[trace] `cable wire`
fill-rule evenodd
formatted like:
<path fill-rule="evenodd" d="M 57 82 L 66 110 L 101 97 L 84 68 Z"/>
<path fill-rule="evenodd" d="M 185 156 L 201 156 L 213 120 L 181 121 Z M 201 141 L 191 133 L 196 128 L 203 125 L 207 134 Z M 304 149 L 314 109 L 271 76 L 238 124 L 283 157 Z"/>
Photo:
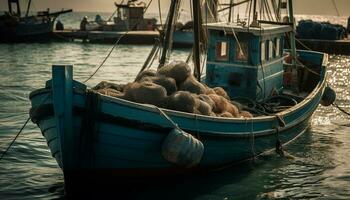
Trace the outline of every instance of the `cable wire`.
<path fill-rule="evenodd" d="M 82 82 L 84 83 L 88 82 L 100 69 L 105 63 L 110 56 L 113 51 L 117 46 L 121 39 L 125 36 L 136 27 L 140 24 L 141 20 L 139 20 L 138 23 L 136 23 L 132 29 L 130 29 L 127 31 L 120 37 L 118 39 L 114 44 L 113 46 L 107 55 L 103 60 L 101 63 L 93 73 L 84 81 Z M 150 0 L 147 6 L 144 11 L 145 12 L 147 11 L 149 7 L 153 0 Z"/>
<path fill-rule="evenodd" d="M 30 116 L 23 125 L 19 132 L 17 133 L 15 137 L 5 151 L 1 154 L 0 161 L 4 158 L 5 155 L 10 149 L 15 142 L 26 126 L 31 118 Z"/>
<path fill-rule="evenodd" d="M 335 103 L 331 104 L 340 111 L 345 114 L 350 116 L 350 113 L 346 111 L 337 104 Z"/>

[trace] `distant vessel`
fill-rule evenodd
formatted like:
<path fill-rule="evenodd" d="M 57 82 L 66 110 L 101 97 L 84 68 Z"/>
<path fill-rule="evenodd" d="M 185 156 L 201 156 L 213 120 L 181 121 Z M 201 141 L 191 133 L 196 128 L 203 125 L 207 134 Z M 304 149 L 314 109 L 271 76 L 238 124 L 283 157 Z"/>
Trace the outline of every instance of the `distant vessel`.
<path fill-rule="evenodd" d="M 193 25 L 193 21 L 190 21 L 180 27 L 175 27 L 175 30 L 173 34 L 173 46 L 176 48 L 181 48 L 192 47 L 194 42 Z"/>
<path fill-rule="evenodd" d="M 119 3 L 115 2 L 116 10 L 110 18 L 106 21 L 102 20 L 102 18 L 98 15 L 96 16 L 95 21 L 89 21 L 86 25 L 85 30 L 89 31 L 93 30 L 106 31 L 155 31 L 157 19 L 153 18 L 145 18 L 144 15 L 147 9 L 146 3 L 136 0 L 130 0 L 124 5 L 124 0 Z"/>
<path fill-rule="evenodd" d="M 297 46 L 298 48 L 303 49 L 310 49 L 320 51 L 327 53 L 347 55 L 350 55 L 350 41 L 348 35 L 348 30 L 341 25 L 337 24 L 332 24 L 328 22 L 317 22 L 310 20 L 300 20 L 297 29 L 297 37 L 300 41 Z"/>
<path fill-rule="evenodd" d="M 58 12 L 50 13 L 49 10 L 45 11 L 39 12 L 34 16 L 29 16 L 29 12 L 31 4 L 31 0 L 28 1 L 26 12 L 24 16 L 21 15 L 21 11 L 20 7 L 19 0 L 8 0 L 8 11 L 4 15 L 0 16 L 0 42 L 22 42 L 43 41 L 48 40 L 53 30 L 53 25 L 55 20 L 59 15 L 65 13 L 73 11 L 71 10 L 63 10 Z"/>
<path fill-rule="evenodd" d="M 80 29 L 62 30 L 56 30 L 55 33 L 56 39 L 61 40 L 80 40 L 95 43 L 114 43 L 117 41 L 121 44 L 153 44 L 159 37 L 159 32 L 156 25 L 157 20 L 154 18 L 145 18 L 144 15 L 146 12 L 149 5 L 141 1 L 135 0 L 130 0 L 125 4 L 124 0 L 119 3 L 115 3 L 116 9 L 114 13 L 107 20 L 103 20 L 100 15 L 96 15 L 95 20 L 91 21 L 87 20 L 87 17 L 84 17 L 80 24 Z"/>

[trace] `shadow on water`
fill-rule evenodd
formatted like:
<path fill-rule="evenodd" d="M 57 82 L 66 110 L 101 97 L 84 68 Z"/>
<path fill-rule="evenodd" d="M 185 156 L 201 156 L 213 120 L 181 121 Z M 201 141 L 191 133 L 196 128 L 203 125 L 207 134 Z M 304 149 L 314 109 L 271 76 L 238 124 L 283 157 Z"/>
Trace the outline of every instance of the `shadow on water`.
<path fill-rule="evenodd" d="M 146 179 L 142 179 L 134 180 L 118 178 L 115 179 L 107 178 L 102 179 L 94 177 L 80 177 L 79 181 L 74 183 L 67 193 L 62 199 L 266 199 L 270 199 L 271 194 L 266 189 L 266 184 L 271 181 L 261 169 L 268 169 L 272 167 L 278 167 L 292 161 L 279 156 L 275 152 L 262 155 L 255 159 L 244 162 L 219 171 L 207 172 L 201 172 L 185 175 L 161 177 L 150 177 Z M 63 185 L 55 185 L 50 188 L 49 192 L 57 194 L 58 193 L 64 194 Z M 276 196 L 273 192 L 271 196 Z"/>
<path fill-rule="evenodd" d="M 236 166 L 219 172 L 199 173 L 184 176 L 184 175 L 175 177 L 173 176 L 158 178 L 160 177 L 151 177 L 147 179 L 138 180 L 122 179 L 114 179 L 114 181 L 104 179 L 94 180 L 82 180 L 79 185 L 75 184 L 74 189 L 69 191 L 65 197 L 67 199 L 75 199 L 79 198 L 90 199 L 108 199 L 112 197 L 114 199 L 195 199 L 199 197 L 206 199 L 222 199 L 219 194 L 210 195 L 211 191 L 215 191 L 226 185 L 229 185 L 235 182 L 240 182 L 248 174 L 253 170 L 252 164 L 248 162 L 243 165 Z M 241 195 L 244 193 L 246 198 L 255 198 L 254 194 L 245 193 L 244 188 L 241 188 L 240 191 L 232 191 L 234 196 Z"/>

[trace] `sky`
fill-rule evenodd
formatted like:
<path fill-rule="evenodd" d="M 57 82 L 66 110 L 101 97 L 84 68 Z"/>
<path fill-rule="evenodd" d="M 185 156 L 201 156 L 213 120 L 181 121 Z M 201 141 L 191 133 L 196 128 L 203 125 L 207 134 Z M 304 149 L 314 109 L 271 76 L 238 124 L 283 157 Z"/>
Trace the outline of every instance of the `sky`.
<path fill-rule="evenodd" d="M 75 11 L 109 12 L 113 12 L 115 8 L 114 3 L 115 1 L 120 2 L 121 0 L 61 0 L 32 0 L 33 7 L 36 11 L 43 10 L 47 8 L 51 8 L 51 10 L 58 10 L 63 8 L 68 9 L 72 8 L 74 12 Z M 296 14 L 306 14 L 329 15 L 337 15 L 337 8 L 341 16 L 350 16 L 350 0 L 297 0 L 293 0 Z M 150 8 L 150 12 L 158 12 L 158 0 L 153 0 Z M 170 3 L 170 0 L 161 0 L 162 10 L 166 11 Z M 1 10 L 7 10 L 7 0 L 0 0 L 0 6 Z M 185 9 L 188 9 L 188 2 L 191 0 L 182 0 L 185 4 Z M 23 8 L 28 1 L 29 0 L 20 0 Z M 336 3 L 336 9 L 332 2 L 333 1 Z M 143 0 L 147 3 L 150 0 Z M 237 2 L 241 0 L 235 0 Z"/>

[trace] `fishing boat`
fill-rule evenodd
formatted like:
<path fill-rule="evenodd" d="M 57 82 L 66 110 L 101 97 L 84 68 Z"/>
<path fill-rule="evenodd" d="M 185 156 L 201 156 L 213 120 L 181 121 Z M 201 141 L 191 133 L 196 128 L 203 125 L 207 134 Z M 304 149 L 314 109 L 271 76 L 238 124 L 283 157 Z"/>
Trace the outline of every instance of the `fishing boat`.
<path fill-rule="evenodd" d="M 122 0 L 122 1 L 114 3 L 116 9 L 106 21 L 100 15 L 96 15 L 94 21 L 88 21 L 87 17 L 86 15 L 80 24 L 80 29 L 62 30 L 57 30 L 54 32 L 57 40 L 78 40 L 87 41 L 93 43 L 109 43 L 113 44 L 117 42 L 120 44 L 154 44 L 160 34 L 157 28 L 158 28 L 156 24 L 157 20 L 154 18 L 149 18 L 145 17 L 146 12 L 149 7 L 151 2 L 147 4 L 145 2 L 137 0 L 130 0 L 126 1 Z"/>
<path fill-rule="evenodd" d="M 184 25 L 180 27 L 176 28 L 176 29 L 173 34 L 173 47 L 176 48 L 189 48 L 193 46 L 194 37 L 193 34 L 193 22 L 189 21 Z"/>
<path fill-rule="evenodd" d="M 116 9 L 114 13 L 109 18 L 107 21 L 102 20 L 102 18 L 97 14 L 95 21 L 92 21 L 87 24 L 87 29 L 85 30 L 113 31 L 155 31 L 157 19 L 153 18 L 145 18 L 144 14 L 148 8 L 148 6 L 145 2 L 136 0 L 128 0 L 125 4 L 123 0 L 119 3 L 115 2 Z"/>
<path fill-rule="evenodd" d="M 52 66 L 52 79 L 47 82 L 44 88 L 33 91 L 30 95 L 31 106 L 30 115 L 33 122 L 37 124 L 46 140 L 51 153 L 64 173 L 66 187 L 75 187 L 75 181 L 82 177 L 89 177 L 93 174 L 106 175 L 110 177 L 148 177 L 222 168 L 241 161 L 253 158 L 263 153 L 274 149 L 281 150 L 282 146 L 292 141 L 307 130 L 313 114 L 321 102 L 326 106 L 332 100 L 326 80 L 326 72 L 327 54 L 310 51 L 296 51 L 294 41 L 292 0 L 288 0 L 289 6 L 290 21 L 287 25 L 279 22 L 269 23 L 258 22 L 255 17 L 252 24 L 247 25 L 234 22 L 225 23 L 221 22 L 211 23 L 204 26 L 209 33 L 206 70 L 205 76 L 200 76 L 201 62 L 200 52 L 203 46 L 199 42 L 202 36 L 201 31 L 200 5 L 199 0 L 193 0 L 195 45 L 194 43 L 193 61 L 197 78 L 211 87 L 216 86 L 223 87 L 230 96 L 231 100 L 251 102 L 246 106 L 256 112 L 252 118 L 226 118 L 187 113 L 134 102 L 97 93 L 89 89 L 86 84 L 73 79 L 73 66 Z M 175 22 L 177 12 L 169 12 L 161 64 L 164 64 L 172 32 L 171 22 Z M 259 104 L 275 105 L 269 110 L 258 111 Z M 172 0 L 170 11 L 176 10 L 180 1 Z M 291 42 L 292 49 L 283 51 L 282 47 L 285 42 Z M 257 0 L 248 2 L 256 11 Z M 176 150 L 166 155 L 167 145 Z M 285 39 L 285 34 L 289 35 L 290 40 Z"/>
<path fill-rule="evenodd" d="M 72 12 L 72 10 L 64 10 L 57 12 L 50 13 L 49 11 L 45 11 L 39 12 L 34 16 L 29 16 L 30 9 L 31 5 L 31 0 L 28 1 L 27 8 L 26 12 L 24 16 L 21 15 L 21 10 L 19 0 L 8 0 L 8 6 L 9 10 L 4 15 L 0 16 L 0 42 L 21 42 L 44 41 L 50 39 L 53 29 L 53 25 L 56 18 L 61 14 L 65 13 Z"/>

